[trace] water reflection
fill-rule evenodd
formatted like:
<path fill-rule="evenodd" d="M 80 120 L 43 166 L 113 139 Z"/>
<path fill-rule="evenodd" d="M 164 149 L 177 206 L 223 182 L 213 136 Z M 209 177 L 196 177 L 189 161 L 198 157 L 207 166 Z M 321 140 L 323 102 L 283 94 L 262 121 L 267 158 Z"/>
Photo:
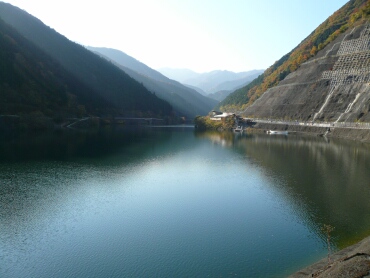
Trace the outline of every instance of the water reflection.
<path fill-rule="evenodd" d="M 244 277 L 283 277 L 326 255 L 326 246 L 320 228 L 323 223 L 335 226 L 336 245 L 341 246 L 366 234 L 369 230 L 369 191 L 368 182 L 369 150 L 367 145 L 352 142 L 326 141 L 313 137 L 287 137 L 209 132 L 201 133 L 181 129 L 145 129 L 101 130 L 28 136 L 2 137 L 0 143 L 0 277 L 89 277 L 156 276 L 160 277 L 179 276 L 227 276 L 231 273 Z"/>
<path fill-rule="evenodd" d="M 12 161 L 53 160 L 74 160 L 78 158 L 97 158 L 112 155 L 125 149 L 131 151 L 138 148 L 151 148 L 150 144 L 146 144 L 149 138 L 154 138 L 158 140 L 150 140 L 153 142 L 165 141 L 169 139 L 170 133 L 157 132 L 149 128 L 104 128 L 93 130 L 80 131 L 76 130 L 63 130 L 39 133 L 29 133 L 23 132 L 0 137 L 0 163 L 7 163 Z"/>
<path fill-rule="evenodd" d="M 110 184 L 122 171 L 129 175 L 147 161 L 164 153 L 168 155 L 186 147 L 191 143 L 175 132 L 162 132 L 161 128 L 113 128 L 104 129 L 83 131 L 61 131 L 41 133 L 22 133 L 3 136 L 0 140 L 0 223 L 1 231 L 7 235 L 9 239 L 20 234 L 25 230 L 37 225 L 37 219 L 43 219 L 44 214 L 62 213 L 58 208 L 67 207 L 73 196 L 85 190 L 90 192 L 94 190 L 101 191 L 115 189 L 101 187 L 102 184 Z M 175 136 L 177 144 L 169 143 Z"/>
<path fill-rule="evenodd" d="M 236 151 L 245 155 L 256 163 L 266 171 L 266 175 L 272 179 L 285 181 L 278 183 L 272 183 L 279 194 L 283 196 L 294 209 L 303 221 L 325 241 L 327 236 L 321 232 L 322 224 L 329 224 L 335 227 L 334 240 L 337 248 L 342 248 L 357 241 L 370 234 L 370 144 L 334 139 L 328 140 L 321 137 L 306 137 L 290 135 L 291 136 L 249 135 L 219 134 L 212 132 L 199 134 L 198 136 L 207 138 L 213 142 L 217 142 L 226 147 L 232 148 Z"/>

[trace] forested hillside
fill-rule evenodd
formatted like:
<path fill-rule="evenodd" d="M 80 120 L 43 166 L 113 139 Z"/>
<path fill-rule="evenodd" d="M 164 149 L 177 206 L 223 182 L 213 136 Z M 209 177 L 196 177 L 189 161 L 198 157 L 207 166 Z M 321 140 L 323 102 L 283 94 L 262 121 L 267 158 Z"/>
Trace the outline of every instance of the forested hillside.
<path fill-rule="evenodd" d="M 294 49 L 277 61 L 261 75 L 256 79 L 246 86 L 236 91 L 219 104 L 218 109 L 230 111 L 241 111 L 250 105 L 264 93 L 268 89 L 277 85 L 289 74 L 297 70 L 301 64 L 317 54 L 321 50 L 340 35 L 350 28 L 359 24 L 369 19 L 370 15 L 370 0 L 351 0 L 326 20 Z"/>
<path fill-rule="evenodd" d="M 204 96 L 193 89 L 187 87 L 178 82 L 168 78 L 126 54 L 118 50 L 108 48 L 88 47 L 86 48 L 90 50 L 115 64 L 130 76 L 145 86 L 149 90 L 157 95 L 157 96 L 171 104 L 176 114 L 179 116 L 191 119 L 195 118 L 195 116 L 207 114 L 211 110 L 218 104 L 218 101 Z"/>
<path fill-rule="evenodd" d="M 61 117 L 82 116 L 87 114 L 114 113 L 114 107 L 106 102 L 103 98 L 99 96 L 91 89 L 78 80 L 64 69 L 54 60 L 22 36 L 15 30 L 6 24 L 0 18 L 0 114 L 13 115 L 32 114 L 40 116 L 57 117 Z"/>
<path fill-rule="evenodd" d="M 70 41 L 66 38 L 44 24 L 39 20 L 20 9 L 9 4 L 0 2 L 0 17 L 8 24 L 12 26 L 21 34 L 41 49 L 59 63 L 78 80 L 87 86 L 91 88 L 107 103 L 115 108 L 115 112 L 121 115 L 154 115 L 158 116 L 169 115 L 172 113 L 172 108 L 169 104 L 150 92 L 142 85 L 117 68 L 117 67 L 87 50 L 83 47 Z"/>

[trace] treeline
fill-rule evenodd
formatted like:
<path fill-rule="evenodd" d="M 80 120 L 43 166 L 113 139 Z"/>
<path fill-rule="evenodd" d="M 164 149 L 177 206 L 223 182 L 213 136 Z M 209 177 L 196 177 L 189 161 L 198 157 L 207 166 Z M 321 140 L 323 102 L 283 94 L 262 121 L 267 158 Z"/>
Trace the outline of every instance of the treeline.
<path fill-rule="evenodd" d="M 251 83 L 244 87 L 236 91 L 219 104 L 217 108 L 223 111 L 231 111 L 242 110 L 253 103 L 257 99 L 268 89 L 275 86 L 290 73 L 295 71 L 299 66 L 310 58 L 316 55 L 318 51 L 322 49 L 349 28 L 361 23 L 365 20 L 369 20 L 370 16 L 370 0 L 352 0 L 332 15 L 294 49 L 277 61 L 260 76 Z"/>
<path fill-rule="evenodd" d="M 217 121 L 211 120 L 209 115 L 205 116 L 199 116 L 195 117 L 194 122 L 195 128 L 198 130 L 220 130 L 218 131 L 227 130 L 232 130 L 235 125 L 235 121 L 233 117 L 226 118 L 225 121 Z"/>

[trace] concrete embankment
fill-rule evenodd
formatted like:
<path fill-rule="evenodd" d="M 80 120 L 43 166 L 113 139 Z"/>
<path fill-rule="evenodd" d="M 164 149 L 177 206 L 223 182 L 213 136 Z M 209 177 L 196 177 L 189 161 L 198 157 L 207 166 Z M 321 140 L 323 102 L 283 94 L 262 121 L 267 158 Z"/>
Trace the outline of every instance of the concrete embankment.
<path fill-rule="evenodd" d="M 370 129 L 351 128 L 333 127 L 327 128 L 329 127 L 324 127 L 304 125 L 292 125 L 277 123 L 258 123 L 252 128 L 257 132 L 261 132 L 269 130 L 282 130 L 294 133 L 300 134 L 321 135 L 326 134 L 327 137 L 343 138 L 346 139 L 370 142 Z"/>

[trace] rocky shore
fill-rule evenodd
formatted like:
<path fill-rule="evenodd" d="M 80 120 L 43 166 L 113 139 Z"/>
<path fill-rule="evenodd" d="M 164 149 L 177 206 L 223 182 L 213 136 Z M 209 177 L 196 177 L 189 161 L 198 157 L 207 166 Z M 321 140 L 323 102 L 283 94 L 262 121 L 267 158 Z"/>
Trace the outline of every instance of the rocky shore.
<path fill-rule="evenodd" d="M 330 256 L 330 263 L 327 257 L 318 262 L 299 271 L 288 277 L 290 278 L 297 278 L 314 277 L 325 278 L 329 277 L 342 278 L 357 278 L 370 277 L 370 236 L 361 241 L 338 252 Z"/>

